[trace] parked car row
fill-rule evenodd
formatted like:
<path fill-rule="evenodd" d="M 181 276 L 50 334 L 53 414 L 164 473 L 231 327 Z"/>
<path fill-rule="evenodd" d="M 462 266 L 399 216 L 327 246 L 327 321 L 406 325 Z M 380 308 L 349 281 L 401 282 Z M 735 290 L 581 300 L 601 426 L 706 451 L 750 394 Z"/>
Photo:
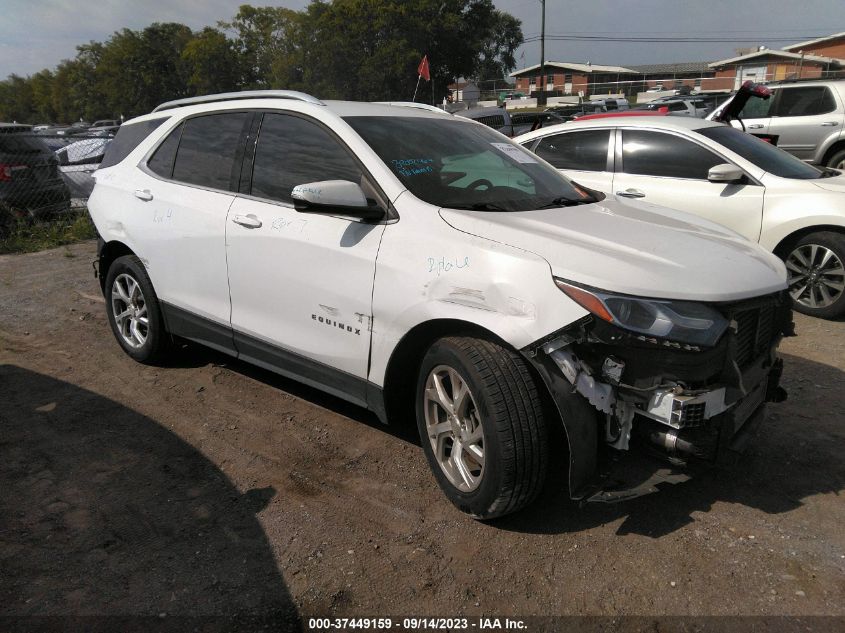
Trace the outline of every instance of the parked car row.
<path fill-rule="evenodd" d="M 484 520 L 519 510 L 538 496 L 555 456 L 569 461 L 568 490 L 574 499 L 611 501 L 654 492 L 654 483 L 610 478 L 605 467 L 635 453 L 655 455 L 679 469 L 698 463 L 718 463 L 740 450 L 763 419 L 763 403 L 783 399 L 778 342 L 793 333 L 786 266 L 766 248 L 711 220 L 611 191 L 647 187 L 646 183 L 587 183 L 581 173 L 607 171 L 614 179 L 665 138 L 633 138 L 609 120 L 572 142 L 563 157 L 581 168 L 574 182 L 542 157 L 554 158 L 557 139 L 537 149 L 545 128 L 522 140 L 537 154 L 476 121 L 414 107 L 330 101 L 291 91 L 254 91 L 173 101 L 123 125 L 102 160 L 88 207 L 100 236 L 98 269 L 109 322 L 120 348 L 141 363 L 166 358 L 172 337 L 192 340 L 369 408 L 387 423 L 415 422 L 435 480 L 458 509 Z M 671 154 L 672 160 L 698 171 L 706 150 L 720 158 L 706 170 L 724 188 L 769 187 L 769 174 L 741 152 L 708 148 L 704 139 Z M 677 119 L 668 135 L 684 141 L 694 122 Z M 694 121 L 705 130 L 734 133 L 728 126 Z M 578 130 L 582 124 L 565 122 L 553 130 Z"/>
<path fill-rule="evenodd" d="M 61 137 L 33 133 L 30 126 L 0 124 L 0 234 L 5 234 L 13 224 L 19 221 L 42 221 L 51 219 L 68 211 L 74 199 L 86 199 L 94 188 L 93 172 L 97 169 L 112 138 L 108 132 L 101 132 L 94 135 Z"/>
<path fill-rule="evenodd" d="M 70 201 L 70 193 L 59 171 L 57 157 L 40 138 L 31 134 L 29 126 L 0 124 L 0 236 L 4 235 L 15 222 L 22 220 L 39 220 L 48 218 L 68 210 Z"/>
<path fill-rule="evenodd" d="M 624 198 L 632 198 L 689 212 L 727 227 L 783 258 L 789 271 L 789 289 L 797 310 L 820 317 L 836 317 L 845 313 L 845 233 L 831 230 L 831 226 L 845 227 L 845 177 L 839 171 L 813 167 L 782 150 L 722 123 L 667 117 L 625 118 L 569 123 L 539 130 L 515 139 L 580 184 Z"/>

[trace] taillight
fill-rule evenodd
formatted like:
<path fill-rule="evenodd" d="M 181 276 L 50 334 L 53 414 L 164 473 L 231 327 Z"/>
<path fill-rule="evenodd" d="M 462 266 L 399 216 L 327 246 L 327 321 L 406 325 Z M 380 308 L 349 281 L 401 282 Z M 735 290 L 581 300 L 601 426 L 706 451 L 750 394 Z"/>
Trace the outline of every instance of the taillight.
<path fill-rule="evenodd" d="M 16 164 L 0 163 L 0 181 L 4 181 L 8 182 L 13 180 L 14 172 L 29 168 L 27 165 Z"/>

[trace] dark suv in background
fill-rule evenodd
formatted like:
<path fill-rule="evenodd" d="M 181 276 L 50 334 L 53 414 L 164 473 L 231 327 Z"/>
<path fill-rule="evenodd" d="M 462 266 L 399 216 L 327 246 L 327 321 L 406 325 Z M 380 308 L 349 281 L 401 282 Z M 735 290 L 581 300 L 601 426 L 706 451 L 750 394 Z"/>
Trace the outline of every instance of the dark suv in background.
<path fill-rule="evenodd" d="M 42 140 L 31 133 L 28 126 L 20 126 L 12 124 L 0 124 L 0 236 L 4 233 L 10 225 L 19 220 L 35 220 L 44 219 L 70 210 L 70 193 L 59 172 L 57 158 Z"/>

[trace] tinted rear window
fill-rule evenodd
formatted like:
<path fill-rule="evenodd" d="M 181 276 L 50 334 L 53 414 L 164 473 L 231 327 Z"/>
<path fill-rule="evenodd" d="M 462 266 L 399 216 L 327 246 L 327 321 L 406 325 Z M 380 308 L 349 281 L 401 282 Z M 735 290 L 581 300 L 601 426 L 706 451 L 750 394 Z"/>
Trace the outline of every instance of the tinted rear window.
<path fill-rule="evenodd" d="M 11 154 L 26 154 L 49 153 L 51 152 L 42 139 L 27 134 L 15 133 L 0 134 L 0 152 Z"/>
<path fill-rule="evenodd" d="M 173 169 L 173 179 L 190 184 L 222 190 L 234 190 L 232 183 L 234 170 L 238 152 L 241 147 L 246 130 L 252 118 L 252 113 L 240 113 L 217 114 L 197 117 L 185 121 Z"/>
<path fill-rule="evenodd" d="M 127 157 L 133 150 L 169 117 L 163 117 L 135 123 L 124 124 L 119 130 L 107 149 L 103 160 L 99 169 L 106 168 L 117 164 Z"/>

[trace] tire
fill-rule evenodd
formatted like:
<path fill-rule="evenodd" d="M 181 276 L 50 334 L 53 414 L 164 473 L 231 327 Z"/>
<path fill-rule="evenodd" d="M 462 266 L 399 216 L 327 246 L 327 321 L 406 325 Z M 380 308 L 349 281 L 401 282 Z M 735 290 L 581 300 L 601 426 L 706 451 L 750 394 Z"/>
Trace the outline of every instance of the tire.
<path fill-rule="evenodd" d="M 169 344 L 169 337 L 165 328 L 160 305 L 148 275 L 141 261 L 135 255 L 127 255 L 117 258 L 109 267 L 105 284 L 106 306 L 109 322 L 116 339 L 126 353 L 136 361 L 148 364 L 154 364 L 162 360 L 166 354 Z"/>
<path fill-rule="evenodd" d="M 789 290 L 793 300 L 794 309 L 805 314 L 827 319 L 835 318 L 845 314 L 845 235 L 832 232 L 817 232 L 805 236 L 790 248 L 785 257 L 788 275 Z"/>
<path fill-rule="evenodd" d="M 478 519 L 493 519 L 519 510 L 534 500 L 541 490 L 546 479 L 549 447 L 548 432 L 539 393 L 526 362 L 516 353 L 488 340 L 465 337 L 441 338 L 430 347 L 421 364 L 416 393 L 416 416 L 422 444 L 430 466 L 442 490 L 458 509 Z M 456 408 L 455 392 L 464 394 Z"/>
<path fill-rule="evenodd" d="M 826 166 L 832 168 L 840 170 L 845 171 L 845 149 L 841 149 L 833 154 L 828 160 Z"/>

